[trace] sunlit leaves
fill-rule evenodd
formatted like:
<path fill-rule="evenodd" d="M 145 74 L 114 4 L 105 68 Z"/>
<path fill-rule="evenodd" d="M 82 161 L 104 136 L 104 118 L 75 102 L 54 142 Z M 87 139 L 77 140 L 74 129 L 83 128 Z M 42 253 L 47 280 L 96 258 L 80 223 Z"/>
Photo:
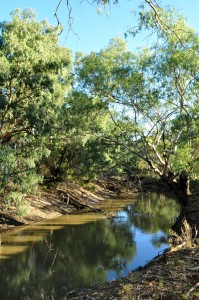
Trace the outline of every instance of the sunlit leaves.
<path fill-rule="evenodd" d="M 197 118 L 193 113 L 196 109 L 198 101 L 198 56 L 199 46 L 197 33 L 186 25 L 184 18 L 169 10 L 158 10 L 158 23 L 152 12 L 144 11 L 140 14 L 140 29 L 157 30 L 158 41 L 149 48 L 143 49 L 135 55 L 128 51 L 124 42 L 119 39 L 113 39 L 106 48 L 97 53 L 92 53 L 79 59 L 76 70 L 78 82 L 77 88 L 92 97 L 97 97 L 107 104 L 112 122 L 112 130 L 103 132 L 107 139 L 125 147 L 144 159 L 160 176 L 166 176 L 172 167 L 177 174 L 184 169 L 191 170 L 191 160 L 194 162 L 197 155 L 195 138 L 198 134 L 196 128 Z M 181 152 L 188 144 L 190 148 L 189 154 L 185 150 Z M 186 159 L 182 159 L 184 154 Z"/>
<path fill-rule="evenodd" d="M 35 191 L 38 183 L 42 181 L 42 176 L 37 173 L 38 162 L 49 154 L 47 147 L 49 138 L 58 119 L 65 99 L 66 93 L 70 85 L 69 76 L 71 65 L 71 54 L 69 50 L 59 47 L 57 41 L 57 29 L 51 26 L 45 21 L 37 22 L 35 12 L 29 9 L 24 11 L 17 10 L 12 13 L 13 18 L 12 21 L 1 24 L 0 44 L 0 108 L 0 138 L 1 170 L 0 179 L 2 183 L 0 192 L 0 196 L 9 204 L 22 207 L 24 195 Z"/>

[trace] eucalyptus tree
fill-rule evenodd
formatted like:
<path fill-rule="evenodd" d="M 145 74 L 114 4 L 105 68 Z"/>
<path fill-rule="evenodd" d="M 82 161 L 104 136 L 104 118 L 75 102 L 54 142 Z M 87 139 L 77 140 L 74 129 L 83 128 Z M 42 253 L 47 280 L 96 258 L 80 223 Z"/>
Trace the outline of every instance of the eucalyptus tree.
<path fill-rule="evenodd" d="M 113 147 L 99 140 L 96 134 L 103 131 L 111 125 L 111 120 L 106 108 L 107 106 L 102 103 L 99 97 L 93 98 L 83 92 L 72 89 L 67 95 L 66 103 L 63 105 L 59 120 L 59 135 L 56 134 L 57 129 L 52 136 L 49 144 L 49 148 L 51 151 L 50 155 L 44 162 L 43 168 L 46 172 L 46 176 L 56 180 L 62 180 L 71 178 L 76 179 L 94 179 L 113 167 L 115 163 L 112 153 Z"/>
<path fill-rule="evenodd" d="M 0 189 L 1 197 L 9 203 L 23 204 L 23 195 L 33 190 L 38 182 L 41 178 L 36 171 L 37 163 L 44 155 L 48 155 L 49 151 L 46 146 L 49 142 L 51 130 L 56 126 L 60 110 L 65 100 L 65 94 L 68 89 L 69 83 L 69 74 L 71 63 L 71 55 L 69 50 L 59 47 L 57 41 L 57 29 L 52 27 L 45 21 L 37 22 L 35 13 L 31 10 L 17 10 L 12 13 L 12 21 L 1 23 L 0 40 L 0 147 L 0 161 L 1 169 L 0 173 L 1 185 Z"/>
<path fill-rule="evenodd" d="M 171 29 L 175 30 L 173 34 L 158 27 L 158 42 L 149 48 L 143 49 L 136 55 L 127 50 L 125 43 L 120 40 L 112 40 L 109 45 L 98 53 L 93 52 L 82 59 L 77 66 L 78 82 L 81 89 L 94 97 L 99 96 L 102 102 L 107 103 L 110 114 L 117 133 L 114 137 L 107 131 L 100 135 L 104 139 L 121 145 L 132 153 L 136 154 L 140 159 L 144 160 L 153 171 L 164 180 L 177 195 L 182 206 L 186 206 L 191 198 L 188 183 L 188 177 L 193 173 L 198 161 L 198 87 L 198 62 L 199 40 L 197 33 L 192 29 L 187 27 L 183 17 L 177 16 L 174 23 L 173 14 L 168 11 L 162 13 L 161 17 L 165 24 L 169 24 Z M 153 30 L 157 25 L 149 12 L 142 19 L 142 26 Z"/>
<path fill-rule="evenodd" d="M 157 2 L 158 1 L 152 0 L 146 0 L 140 1 L 142 0 L 132 1 L 128 0 L 128 2 L 132 2 L 132 6 L 137 4 L 137 8 L 132 10 L 139 16 L 137 24 L 133 29 L 134 33 L 142 27 L 139 20 L 143 19 L 145 23 L 146 12 L 150 12 L 151 15 L 154 22 L 159 29 L 172 33 L 175 32 L 175 28 L 170 27 L 170 23 L 165 22 L 164 18 L 162 18 L 162 9 L 167 3 L 163 4 L 161 0 Z M 59 13 L 63 4 L 64 4 L 67 12 L 69 32 L 71 29 L 73 32 L 73 21 L 74 23 L 73 13 L 74 1 L 72 0 L 62 1 L 64 0 L 58 0 L 55 10 L 54 16 L 57 20 L 57 25 L 61 27 L 59 34 L 61 34 L 63 29 L 61 25 L 61 22 L 59 17 Z M 104 10 L 107 13 L 113 9 L 113 7 L 126 1 L 114 0 L 92 0 L 88 3 L 91 5 L 95 5 L 97 9 L 97 14 L 102 14 Z M 88 1 L 83 0 L 77 1 L 79 5 Z M 124 34 L 127 36 L 127 33 Z M 175 34 L 177 35 L 177 31 Z"/>

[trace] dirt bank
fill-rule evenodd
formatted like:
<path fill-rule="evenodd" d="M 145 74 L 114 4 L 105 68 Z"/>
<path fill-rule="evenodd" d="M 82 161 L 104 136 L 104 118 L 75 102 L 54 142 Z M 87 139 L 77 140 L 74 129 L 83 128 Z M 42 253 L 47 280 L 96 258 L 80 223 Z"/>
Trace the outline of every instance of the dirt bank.
<path fill-rule="evenodd" d="M 25 198 L 30 205 L 29 213 L 25 216 L 20 216 L 16 214 L 16 209 L 10 206 L 9 211 L 3 205 L 0 210 L 0 231 L 16 226 L 53 218 L 66 214 L 73 213 L 79 210 L 85 209 L 96 210 L 100 201 L 102 201 L 107 198 L 132 198 L 136 192 L 155 192 L 168 193 L 169 189 L 163 181 L 150 178 L 143 178 L 129 182 L 128 181 L 115 178 L 108 178 L 106 177 L 94 182 L 84 182 L 82 185 L 69 182 L 55 184 L 49 188 L 45 188 L 42 186 L 38 191 L 36 195 L 31 195 Z"/>
<path fill-rule="evenodd" d="M 87 189 L 80 186 L 74 183 L 57 184 L 57 185 L 50 189 L 40 189 L 36 195 L 31 195 L 25 198 L 29 205 L 29 212 L 26 216 L 21 216 L 17 215 L 14 207 L 11 207 L 8 212 L 5 207 L 1 212 L 0 221 L 0 231 L 3 230 L 20 225 L 23 225 L 41 221 L 41 220 L 50 219 L 63 215 L 73 213 L 81 209 L 86 208 L 95 210 L 97 203 L 103 200 L 106 196 L 105 192 L 101 186 L 95 185 L 93 189 L 95 188 L 95 192 L 89 191 L 89 186 L 87 186 Z M 104 194 L 104 197 L 99 194 Z"/>
<path fill-rule="evenodd" d="M 190 299 L 195 300 L 199 299 L 199 250 L 197 246 L 182 249 L 181 247 L 172 250 L 159 256 L 143 267 L 131 272 L 128 277 L 115 281 L 101 285 L 97 285 L 89 290 L 77 290 L 69 292 L 66 296 L 66 299 L 75 300 L 89 300 L 93 299 L 98 300 L 141 300 L 152 299 L 173 300 Z"/>
<path fill-rule="evenodd" d="M 159 181 L 152 179 L 142 179 L 142 184 L 136 180 L 132 182 L 115 178 L 110 178 L 104 177 L 94 182 L 84 182 L 82 185 L 69 182 L 55 184 L 48 189 L 43 186 L 38 190 L 37 194 L 26 197 L 26 201 L 28 202 L 30 207 L 29 212 L 26 216 L 18 216 L 14 207 L 9 208 L 9 212 L 5 206 L 0 211 L 0 231 L 16 226 L 41 221 L 41 220 L 54 218 L 64 214 L 74 213 L 78 210 L 85 209 L 96 210 L 99 202 L 107 198 L 124 198 L 133 197 L 133 195 L 139 191 L 156 191 L 165 190 L 165 186 Z"/>

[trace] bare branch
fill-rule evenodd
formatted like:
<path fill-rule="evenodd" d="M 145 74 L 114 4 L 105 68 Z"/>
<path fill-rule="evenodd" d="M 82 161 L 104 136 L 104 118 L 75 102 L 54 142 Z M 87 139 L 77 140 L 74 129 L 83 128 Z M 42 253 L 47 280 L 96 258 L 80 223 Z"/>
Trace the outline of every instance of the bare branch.
<path fill-rule="evenodd" d="M 62 2 L 62 0 L 60 0 L 56 8 L 56 10 L 54 16 L 56 18 L 57 22 L 57 26 L 58 28 L 61 24 L 59 20 L 58 13 L 59 8 Z M 61 25 L 61 30 L 59 34 L 57 35 L 60 35 L 61 34 L 63 30 L 62 26 Z"/>

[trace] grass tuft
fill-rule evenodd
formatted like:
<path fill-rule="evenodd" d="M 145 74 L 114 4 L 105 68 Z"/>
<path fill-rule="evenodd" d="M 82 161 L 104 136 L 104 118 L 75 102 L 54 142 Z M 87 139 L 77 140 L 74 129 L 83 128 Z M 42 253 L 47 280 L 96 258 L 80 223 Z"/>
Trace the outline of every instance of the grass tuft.
<path fill-rule="evenodd" d="M 173 246 L 180 245 L 184 247 L 185 248 L 189 248 L 193 246 L 194 244 L 195 239 L 197 235 L 197 233 L 196 229 L 191 227 L 189 223 L 188 223 L 186 219 L 184 219 L 182 223 L 181 231 L 181 235 L 180 236 L 176 233 L 173 231 L 172 230 L 171 237 L 169 240 L 169 243 Z"/>

